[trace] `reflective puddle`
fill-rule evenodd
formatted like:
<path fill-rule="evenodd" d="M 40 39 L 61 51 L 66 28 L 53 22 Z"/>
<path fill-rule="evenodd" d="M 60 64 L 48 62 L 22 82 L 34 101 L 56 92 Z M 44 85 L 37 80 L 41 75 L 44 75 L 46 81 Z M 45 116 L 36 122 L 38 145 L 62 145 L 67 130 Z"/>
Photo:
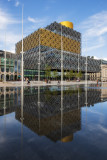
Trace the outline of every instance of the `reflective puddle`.
<path fill-rule="evenodd" d="M 107 89 L 91 85 L 87 87 L 77 85 L 69 87 L 67 86 L 59 87 L 55 86 L 47 87 L 40 87 L 8 88 L 0 88 L 0 160 L 72 160 L 78 160 L 82 159 L 91 160 L 107 160 L 107 96 Z"/>

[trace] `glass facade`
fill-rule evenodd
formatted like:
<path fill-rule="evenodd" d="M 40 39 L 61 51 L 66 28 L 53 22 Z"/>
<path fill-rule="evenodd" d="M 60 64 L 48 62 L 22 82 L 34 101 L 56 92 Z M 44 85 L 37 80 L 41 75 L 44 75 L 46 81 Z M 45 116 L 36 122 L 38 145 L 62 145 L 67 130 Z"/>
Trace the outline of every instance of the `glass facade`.
<path fill-rule="evenodd" d="M 9 80 L 17 80 L 18 78 L 19 76 L 20 78 L 21 70 L 21 62 L 19 59 L 18 61 L 16 60 L 14 55 L 10 54 L 7 54 L 6 57 L 7 57 L 6 60 L 6 78 L 7 82 Z M 5 60 L 4 57 L 0 57 L 0 73 L 1 71 L 0 77 L 0 81 L 3 81 L 4 79 L 5 64 Z M 13 59 L 12 57 L 13 55 Z"/>
<path fill-rule="evenodd" d="M 6 62 L 6 72 L 10 72 L 13 73 L 14 67 L 14 61 L 12 59 L 8 59 L 7 57 Z M 5 62 L 4 58 L 1 58 L 1 65 L 0 63 L 1 72 L 4 72 L 4 64 L 5 66 L 4 60 Z M 17 69 L 16 70 L 17 72 Z"/>
<path fill-rule="evenodd" d="M 29 78 L 31 80 L 37 80 L 38 78 L 38 71 L 36 70 L 32 70 L 24 69 L 24 76 L 25 78 Z M 43 79 L 45 75 L 45 72 L 44 71 L 40 71 L 41 80 L 42 79 Z"/>

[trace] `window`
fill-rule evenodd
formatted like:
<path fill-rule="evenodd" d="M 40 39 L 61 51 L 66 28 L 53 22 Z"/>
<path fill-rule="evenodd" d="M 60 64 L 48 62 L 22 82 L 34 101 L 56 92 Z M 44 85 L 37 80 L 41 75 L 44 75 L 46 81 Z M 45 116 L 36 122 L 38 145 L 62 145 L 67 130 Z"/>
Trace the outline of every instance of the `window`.
<path fill-rule="evenodd" d="M 9 72 L 9 67 L 6 67 L 6 72 Z"/>
<path fill-rule="evenodd" d="M 13 80 L 13 75 L 11 75 L 10 78 L 10 80 Z"/>
<path fill-rule="evenodd" d="M 1 72 L 4 72 L 4 67 L 1 67 Z"/>
<path fill-rule="evenodd" d="M 18 61 L 18 73 L 21 73 L 21 63 L 22 62 Z"/>
<path fill-rule="evenodd" d="M 9 59 L 6 59 L 6 65 L 9 65 Z"/>
<path fill-rule="evenodd" d="M 10 67 L 10 72 L 13 73 L 14 69 L 13 67 Z"/>
<path fill-rule="evenodd" d="M 1 58 L 1 65 L 4 65 L 4 58 Z"/>
<path fill-rule="evenodd" d="M 14 61 L 12 59 L 10 62 L 11 66 L 15 65 L 14 64 Z"/>
<path fill-rule="evenodd" d="M 15 72 L 17 72 L 17 61 L 15 61 Z"/>

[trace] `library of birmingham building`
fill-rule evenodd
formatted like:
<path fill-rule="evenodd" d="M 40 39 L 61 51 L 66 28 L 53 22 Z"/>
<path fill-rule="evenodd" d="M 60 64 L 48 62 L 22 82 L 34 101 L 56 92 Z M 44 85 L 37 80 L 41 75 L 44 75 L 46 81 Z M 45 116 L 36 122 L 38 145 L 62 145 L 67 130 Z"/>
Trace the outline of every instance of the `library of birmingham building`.
<path fill-rule="evenodd" d="M 52 23 L 46 27 L 45 28 L 41 28 L 24 38 L 23 42 L 24 54 L 24 75 L 25 79 L 27 77 L 31 80 L 37 80 L 38 78 L 38 68 L 40 71 L 40 76 L 41 80 L 46 78 L 45 77 L 45 71 L 48 65 L 51 69 L 51 76 L 53 75 L 53 71 L 57 71 L 59 78 L 61 77 L 61 54 L 63 51 L 63 68 L 64 72 L 72 70 L 74 72 L 78 72 L 78 70 L 82 72 L 83 77 L 83 79 L 85 74 L 86 68 L 86 57 L 82 56 L 81 53 L 81 33 L 78 32 L 73 29 L 73 25 L 72 22 L 64 21 L 65 22 L 58 23 L 56 22 Z M 11 54 L 7 52 L 6 69 L 6 76 L 7 80 L 14 80 L 21 79 L 21 57 L 22 45 L 22 41 L 19 41 L 16 45 L 16 54 Z M 107 62 L 105 61 L 98 60 L 88 56 L 87 59 L 87 67 L 88 79 L 92 80 L 101 79 L 101 74 L 103 78 L 103 80 L 107 80 L 107 68 L 106 66 Z M 2 79 L 4 74 L 4 53 L 2 50 L 0 53 L 0 79 Z"/>

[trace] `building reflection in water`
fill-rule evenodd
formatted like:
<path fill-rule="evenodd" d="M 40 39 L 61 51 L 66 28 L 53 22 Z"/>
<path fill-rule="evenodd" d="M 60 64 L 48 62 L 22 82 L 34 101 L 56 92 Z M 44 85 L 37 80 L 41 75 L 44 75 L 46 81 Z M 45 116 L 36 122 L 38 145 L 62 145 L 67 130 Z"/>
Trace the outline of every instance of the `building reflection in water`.
<path fill-rule="evenodd" d="M 44 89 L 39 87 L 35 89 L 35 90 L 31 95 L 30 91 L 30 87 L 27 91 L 27 93 L 25 90 L 24 99 L 24 110 L 23 108 L 24 114 L 23 112 L 24 122 L 23 120 L 24 125 L 25 125 L 36 133 L 41 136 L 44 135 L 50 139 L 54 141 L 56 141 L 60 140 L 63 142 L 74 139 L 73 138 L 73 133 L 81 129 L 81 117 L 80 108 L 78 111 L 78 106 L 75 106 L 74 109 L 71 101 L 70 103 L 70 97 L 72 97 L 74 91 L 71 91 L 71 94 L 69 98 L 69 94 L 70 90 L 67 89 L 63 91 L 63 89 L 62 87 L 57 90 L 53 88 L 46 88 Z M 17 118 L 20 122 L 20 108 L 17 107 L 16 110 L 16 120 Z M 75 94 L 74 92 L 74 97 L 75 97 L 77 93 Z M 77 104 L 74 105 L 78 105 L 78 102 Z"/>
<path fill-rule="evenodd" d="M 0 116 L 2 116 L 2 115 L 11 113 L 15 111 L 15 108 L 19 106 L 20 108 L 21 102 L 21 89 L 19 88 L 2 87 L 0 89 Z"/>
<path fill-rule="evenodd" d="M 21 127 L 22 141 L 23 143 L 23 125 L 24 125 L 34 132 L 40 136 L 45 136 L 51 140 L 55 142 L 57 141 L 68 142 L 73 140 L 73 136 L 77 131 L 81 130 L 81 107 L 85 107 L 85 106 L 89 107 L 90 105 L 92 106 L 96 103 L 102 102 L 101 101 L 102 97 L 102 93 L 104 92 L 104 98 L 105 97 L 107 97 L 107 93 L 105 93 L 106 92 L 100 89 L 94 89 L 80 88 L 78 85 L 76 88 L 63 86 L 61 87 L 62 88 L 53 86 L 53 87 L 36 87 L 29 88 L 31 87 L 21 88 L 6 88 L 6 100 L 2 101 L 0 101 L 1 102 L 0 106 L 0 115 L 4 115 L 4 104 L 6 103 L 5 115 L 6 114 L 16 111 L 15 112 L 15 118 L 19 121 L 21 122 Z M 3 88 L 1 88 L 1 99 L 4 98 Z"/>

